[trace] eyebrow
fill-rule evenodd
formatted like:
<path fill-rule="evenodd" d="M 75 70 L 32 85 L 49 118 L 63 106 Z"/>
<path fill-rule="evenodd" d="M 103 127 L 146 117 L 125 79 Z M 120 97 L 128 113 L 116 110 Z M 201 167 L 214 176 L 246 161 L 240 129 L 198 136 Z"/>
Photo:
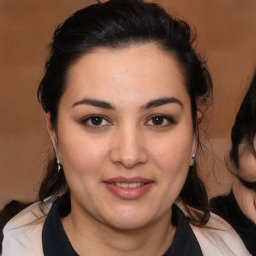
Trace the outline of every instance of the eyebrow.
<path fill-rule="evenodd" d="M 161 98 L 149 101 L 145 106 L 142 106 L 142 109 L 148 109 L 164 105 L 172 103 L 180 104 L 179 105 L 183 108 L 183 106 L 182 102 L 178 99 L 174 97 L 163 97 L 165 98 Z"/>
<path fill-rule="evenodd" d="M 156 107 L 172 103 L 174 103 L 179 104 L 183 109 L 183 105 L 182 102 L 178 99 L 174 97 L 166 97 L 162 98 L 156 99 L 150 101 L 145 105 L 140 108 L 143 110 L 145 110 Z M 83 99 L 83 100 L 76 102 L 71 106 L 74 107 L 78 105 L 83 105 L 83 104 L 97 107 L 110 110 L 114 110 L 117 108 L 113 105 L 105 101 L 94 99 Z"/>
<path fill-rule="evenodd" d="M 101 100 L 93 99 L 83 99 L 83 100 L 76 102 L 72 105 L 72 107 L 83 104 L 88 105 L 89 105 L 105 109 L 112 110 L 117 109 L 113 105 L 107 102 Z"/>

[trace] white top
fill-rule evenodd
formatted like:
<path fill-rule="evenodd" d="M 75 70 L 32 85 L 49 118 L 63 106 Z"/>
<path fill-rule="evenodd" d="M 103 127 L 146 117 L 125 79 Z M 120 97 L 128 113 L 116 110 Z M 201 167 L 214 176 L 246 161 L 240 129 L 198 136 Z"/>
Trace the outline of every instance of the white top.
<path fill-rule="evenodd" d="M 39 202 L 35 203 L 23 210 L 8 222 L 4 229 L 3 251 L 2 256 L 39 256 L 43 255 L 42 242 L 42 229 L 47 215 L 52 205 L 51 201 L 47 199 L 45 207 L 42 213 Z M 227 222 L 215 214 L 211 213 L 210 219 L 205 228 L 190 225 L 200 245 L 203 255 L 208 256 L 244 256 L 251 255 L 247 250 L 240 238 Z"/>

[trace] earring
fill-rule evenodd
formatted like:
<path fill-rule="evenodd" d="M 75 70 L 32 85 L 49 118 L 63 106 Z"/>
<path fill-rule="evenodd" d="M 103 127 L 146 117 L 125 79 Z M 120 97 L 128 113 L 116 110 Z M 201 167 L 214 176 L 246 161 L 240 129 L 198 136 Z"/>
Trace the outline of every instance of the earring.
<path fill-rule="evenodd" d="M 62 167 L 59 160 L 57 156 L 56 155 L 57 169 L 58 175 L 59 173 L 62 168 Z"/>
<path fill-rule="evenodd" d="M 196 165 L 195 164 L 195 154 L 192 155 L 193 162 L 192 166 Z"/>

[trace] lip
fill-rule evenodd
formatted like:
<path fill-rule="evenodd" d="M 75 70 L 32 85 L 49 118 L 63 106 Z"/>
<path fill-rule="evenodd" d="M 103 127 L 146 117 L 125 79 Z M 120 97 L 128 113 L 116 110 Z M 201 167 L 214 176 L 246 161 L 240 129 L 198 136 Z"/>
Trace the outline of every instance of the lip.
<path fill-rule="evenodd" d="M 138 199 L 140 198 L 152 188 L 154 184 L 154 181 L 152 180 L 141 177 L 133 177 L 129 178 L 123 177 L 113 177 L 115 178 L 108 179 L 103 181 L 103 182 L 106 186 L 113 194 L 122 199 L 129 200 L 133 200 Z M 135 187 L 128 187 L 130 188 L 122 187 L 118 186 L 117 183 L 123 183 L 127 184 L 136 183 L 143 183 L 139 186 Z"/>

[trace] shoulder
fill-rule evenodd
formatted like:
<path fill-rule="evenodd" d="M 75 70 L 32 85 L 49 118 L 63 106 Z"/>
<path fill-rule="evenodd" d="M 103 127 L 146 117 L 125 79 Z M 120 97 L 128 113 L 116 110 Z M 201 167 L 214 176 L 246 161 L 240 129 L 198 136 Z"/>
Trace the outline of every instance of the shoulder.
<path fill-rule="evenodd" d="M 199 227 L 191 225 L 193 231 L 197 238 L 202 250 L 203 254 L 209 256 L 227 256 L 225 255 L 234 256 L 241 256 L 241 255 L 245 256 L 250 255 L 246 249 L 242 241 L 238 235 L 234 230 L 225 220 L 213 213 L 211 213 L 211 217 L 205 227 Z"/>
<path fill-rule="evenodd" d="M 39 202 L 35 203 L 26 208 L 10 220 L 6 225 L 3 231 L 4 235 L 3 246 L 3 256 L 8 256 L 23 255 L 32 256 L 43 255 L 42 248 L 42 230 L 45 219 L 50 208 L 51 208 L 52 202 L 51 200 L 46 200 L 42 208 Z"/>

